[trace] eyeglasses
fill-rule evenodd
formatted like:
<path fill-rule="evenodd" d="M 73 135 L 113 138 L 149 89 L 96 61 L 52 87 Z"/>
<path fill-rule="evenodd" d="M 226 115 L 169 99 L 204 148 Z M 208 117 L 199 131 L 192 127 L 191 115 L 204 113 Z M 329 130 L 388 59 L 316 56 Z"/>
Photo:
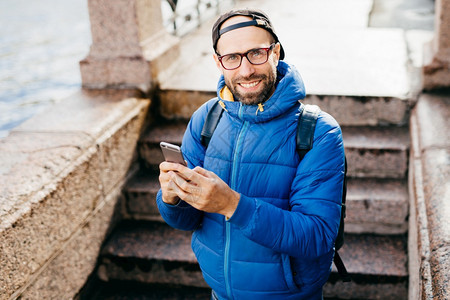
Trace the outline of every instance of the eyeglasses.
<path fill-rule="evenodd" d="M 260 65 L 266 63 L 268 59 L 269 55 L 269 51 L 273 49 L 276 43 L 272 43 L 268 48 L 262 48 L 252 49 L 244 53 L 234 53 L 218 56 L 218 59 L 225 70 L 233 70 L 239 68 L 241 65 L 243 57 L 246 57 L 249 62 L 254 65 Z"/>

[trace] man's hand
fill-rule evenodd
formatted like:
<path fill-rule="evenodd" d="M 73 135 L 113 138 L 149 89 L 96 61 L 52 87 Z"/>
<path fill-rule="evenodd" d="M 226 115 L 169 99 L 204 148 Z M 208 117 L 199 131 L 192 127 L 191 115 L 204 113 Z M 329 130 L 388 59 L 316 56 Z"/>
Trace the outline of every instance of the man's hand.
<path fill-rule="evenodd" d="M 180 201 L 180 199 L 177 194 L 172 188 L 173 185 L 172 178 L 171 174 L 178 164 L 166 162 L 162 162 L 159 167 L 160 167 L 160 172 L 159 179 L 162 192 L 162 201 L 168 204 L 175 205 Z"/>
<path fill-rule="evenodd" d="M 214 213 L 218 213 L 230 218 L 236 209 L 240 198 L 240 194 L 234 191 L 223 181 L 215 174 L 200 167 L 197 167 L 192 170 L 179 164 L 164 162 L 160 165 L 161 174 L 160 179 L 163 195 L 163 201 L 172 204 L 177 203 L 178 197 L 197 209 L 207 212 Z"/>

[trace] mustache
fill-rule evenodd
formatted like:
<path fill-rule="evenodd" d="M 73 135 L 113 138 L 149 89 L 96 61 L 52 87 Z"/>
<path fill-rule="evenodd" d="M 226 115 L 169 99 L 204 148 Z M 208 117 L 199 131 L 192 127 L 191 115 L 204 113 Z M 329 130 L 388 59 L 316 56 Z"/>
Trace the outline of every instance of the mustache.
<path fill-rule="evenodd" d="M 245 77 L 241 76 L 237 77 L 232 80 L 233 84 L 237 84 L 238 82 L 245 81 L 249 81 L 264 80 L 268 78 L 267 75 L 261 74 L 252 74 L 251 76 Z"/>

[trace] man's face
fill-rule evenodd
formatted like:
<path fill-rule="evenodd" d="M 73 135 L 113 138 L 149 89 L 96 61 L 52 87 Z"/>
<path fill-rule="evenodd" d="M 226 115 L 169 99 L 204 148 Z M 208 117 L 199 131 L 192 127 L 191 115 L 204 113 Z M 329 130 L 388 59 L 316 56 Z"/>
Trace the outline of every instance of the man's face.
<path fill-rule="evenodd" d="M 226 84 L 231 91 L 236 100 L 248 105 L 261 103 L 267 100 L 275 90 L 276 72 L 280 50 L 280 45 L 278 44 L 269 52 L 269 57 L 266 63 L 259 65 L 253 65 L 244 57 L 239 68 L 232 70 L 225 70 L 215 54 L 214 56 L 217 66 L 221 71 L 224 76 Z M 253 26 L 247 26 L 227 32 L 220 37 L 217 46 L 217 52 L 222 56 L 227 54 L 236 53 L 244 53 L 252 49 L 261 48 L 268 48 L 273 42 L 273 38 L 269 32 L 261 28 Z M 243 16 L 235 16 L 224 22 L 221 28 L 224 28 L 233 24 L 251 20 L 251 18 Z"/>

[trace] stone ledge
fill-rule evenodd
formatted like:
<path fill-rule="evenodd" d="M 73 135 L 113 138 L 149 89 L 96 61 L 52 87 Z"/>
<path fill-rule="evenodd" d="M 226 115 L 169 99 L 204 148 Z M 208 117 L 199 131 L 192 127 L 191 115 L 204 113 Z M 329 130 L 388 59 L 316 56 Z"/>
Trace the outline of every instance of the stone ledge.
<path fill-rule="evenodd" d="M 72 97 L 52 107 L 47 111 L 29 120 L 11 132 L 10 136 L 0 142 L 0 179 L 2 183 L 0 198 L 0 275 L 0 298 L 9 298 L 20 289 L 33 284 L 36 274 L 45 274 L 46 268 L 66 244 L 100 205 L 122 184 L 130 165 L 145 117 L 150 101 L 130 97 L 138 95 L 132 91 L 114 91 L 103 93 L 82 91 Z M 67 284 L 63 275 L 50 279 L 57 284 Z M 73 272 L 68 269 L 63 272 Z"/>
<path fill-rule="evenodd" d="M 449 107 L 450 97 L 439 95 L 425 94 L 420 97 L 411 120 L 412 136 L 411 167 L 410 184 L 413 198 L 412 202 L 409 249 L 410 249 L 410 272 L 420 272 L 420 277 L 412 276 L 410 295 L 419 295 L 423 299 L 431 299 L 435 298 L 444 299 L 450 298 L 449 274 L 450 264 L 448 257 L 448 250 L 450 246 L 449 190 L 450 166 L 449 160 L 450 156 L 449 132 L 450 128 L 450 111 Z"/>

